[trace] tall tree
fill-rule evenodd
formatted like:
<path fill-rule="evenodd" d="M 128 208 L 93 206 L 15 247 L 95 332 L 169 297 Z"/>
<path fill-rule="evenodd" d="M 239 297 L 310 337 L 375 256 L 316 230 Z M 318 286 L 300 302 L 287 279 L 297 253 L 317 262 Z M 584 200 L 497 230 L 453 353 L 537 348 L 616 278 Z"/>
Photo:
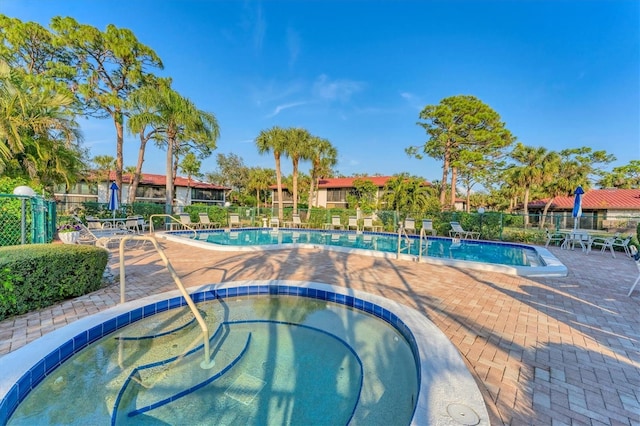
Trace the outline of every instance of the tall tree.
<path fill-rule="evenodd" d="M 347 194 L 346 198 L 350 208 L 359 208 L 366 214 L 372 213 L 377 202 L 377 196 L 378 188 L 370 179 L 362 178 L 358 178 L 353 181 L 353 189 Z"/>
<path fill-rule="evenodd" d="M 514 139 L 501 120 L 499 114 L 474 96 L 461 95 L 445 98 L 437 105 L 428 105 L 421 111 L 419 118 L 426 121 L 416 123 L 424 128 L 429 138 L 423 146 L 411 146 L 405 150 L 408 155 L 422 158 L 423 154 L 443 161 L 442 183 L 447 183 L 449 170 L 451 173 L 451 195 L 449 205 L 451 209 L 455 205 L 456 191 L 457 168 L 465 159 L 464 151 L 480 151 L 487 155 L 508 146 L 513 143 Z M 441 186 L 440 202 L 444 207 L 446 197 L 445 186 Z"/>
<path fill-rule="evenodd" d="M 425 211 L 429 203 L 429 193 L 426 185 L 424 179 L 410 175 L 406 173 L 402 173 L 393 176 L 385 185 L 381 202 L 388 209 L 394 210 L 399 217 L 404 218 L 411 214 L 417 214 Z"/>
<path fill-rule="evenodd" d="M 259 154 L 273 153 L 275 162 L 277 190 L 278 196 L 278 216 L 281 221 L 283 217 L 282 178 L 281 165 L 281 157 L 286 149 L 286 133 L 282 128 L 275 126 L 270 129 L 261 131 L 255 141 Z"/>
<path fill-rule="evenodd" d="M 76 70 L 71 82 L 75 92 L 83 102 L 88 114 L 100 118 L 112 117 L 116 133 L 116 180 L 121 192 L 122 186 L 124 126 L 127 97 L 149 79 L 149 68 L 163 68 L 162 62 L 153 50 L 141 43 L 130 30 L 118 28 L 110 23 L 103 32 L 92 26 L 80 24 L 71 17 L 54 17 L 51 22 L 51 27 L 54 32 L 54 46 L 63 48 L 70 53 L 65 59 L 65 65 Z"/>
<path fill-rule="evenodd" d="M 285 130 L 286 134 L 285 153 L 292 161 L 292 184 L 293 206 L 293 213 L 297 213 L 298 197 L 298 182 L 299 162 L 301 159 L 305 160 L 311 158 L 312 154 L 311 152 L 312 136 L 307 130 L 300 128 L 290 128 Z"/>
<path fill-rule="evenodd" d="M 322 178 L 328 177 L 332 175 L 332 169 L 337 163 L 337 149 L 326 139 L 317 137 L 313 137 L 310 143 L 310 155 L 309 155 L 311 162 L 310 177 L 311 181 L 308 201 L 311 208 L 314 204 L 314 195 L 317 194 L 319 181 Z"/>
<path fill-rule="evenodd" d="M 180 170 L 187 175 L 187 194 L 185 197 L 185 204 L 187 203 L 189 196 L 191 186 L 191 182 L 193 177 L 198 177 L 202 176 L 200 170 L 202 162 L 198 159 L 194 153 L 191 152 L 186 154 L 182 161 L 180 163 Z"/>
<path fill-rule="evenodd" d="M 264 205 L 266 206 L 267 195 L 270 185 L 272 185 L 275 180 L 275 170 L 267 168 L 254 167 L 249 169 L 249 178 L 247 184 L 247 188 L 252 191 L 255 191 L 256 195 L 256 207 L 260 207 L 261 198 L 261 194 L 265 194 L 265 201 Z"/>
<path fill-rule="evenodd" d="M 602 188 L 612 188 L 635 189 L 640 188 L 640 160 L 631 160 L 628 164 L 613 168 L 611 172 L 603 172 L 598 184 Z"/>
<path fill-rule="evenodd" d="M 6 174 L 26 176 L 32 179 L 36 179 L 48 189 L 52 189 L 54 184 L 64 182 L 70 184 L 84 167 L 81 157 L 82 153 L 78 143 L 81 138 L 77 123 L 73 120 L 69 107 L 73 101 L 70 97 L 53 92 L 42 84 L 43 78 L 26 80 L 23 73 L 14 72 L 5 61 L 0 60 L 0 170 Z"/>
<path fill-rule="evenodd" d="M 248 167 L 244 164 L 244 160 L 236 154 L 232 153 L 228 154 L 218 153 L 216 159 L 217 169 L 213 172 L 206 173 L 206 178 L 208 182 L 214 183 L 229 188 L 229 192 L 233 191 L 242 192 L 244 191 L 248 183 L 250 171 Z M 230 193 L 227 193 L 227 198 Z"/>
<path fill-rule="evenodd" d="M 185 154 L 190 150 L 198 148 L 206 152 L 215 148 L 217 139 L 219 135 L 219 128 L 216 117 L 211 113 L 200 110 L 188 99 L 183 97 L 169 86 L 168 82 L 156 80 L 156 90 L 146 90 L 138 92 L 135 96 L 145 97 L 139 101 L 146 105 L 136 125 L 132 126 L 132 130 L 139 131 L 147 125 L 154 130 L 148 134 L 160 145 L 166 147 L 166 193 L 165 210 L 166 214 L 171 214 L 174 196 L 174 177 L 177 166 L 175 162 L 177 150 L 182 149 Z"/>
<path fill-rule="evenodd" d="M 554 153 L 550 152 L 545 147 L 533 147 L 518 143 L 513 150 L 510 156 L 517 163 L 511 170 L 514 183 L 523 188 L 524 192 L 524 197 L 523 201 L 524 207 L 524 221 L 525 227 L 529 224 L 528 207 L 528 203 L 531 190 L 537 186 L 541 186 L 553 178 L 553 171 L 555 167 L 556 158 Z"/>

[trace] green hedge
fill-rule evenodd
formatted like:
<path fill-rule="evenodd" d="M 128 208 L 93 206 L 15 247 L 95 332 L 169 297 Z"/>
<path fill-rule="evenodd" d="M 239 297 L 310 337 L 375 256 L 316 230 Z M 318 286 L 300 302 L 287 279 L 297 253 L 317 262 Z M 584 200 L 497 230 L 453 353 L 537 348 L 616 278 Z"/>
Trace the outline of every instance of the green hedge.
<path fill-rule="evenodd" d="M 108 252 L 104 249 L 91 246 L 59 244 L 39 244 L 8 247 L 0 247 L 0 319 L 33 311 L 49 306 L 66 299 L 80 296 L 99 289 L 102 284 L 102 279 L 108 260 Z"/>

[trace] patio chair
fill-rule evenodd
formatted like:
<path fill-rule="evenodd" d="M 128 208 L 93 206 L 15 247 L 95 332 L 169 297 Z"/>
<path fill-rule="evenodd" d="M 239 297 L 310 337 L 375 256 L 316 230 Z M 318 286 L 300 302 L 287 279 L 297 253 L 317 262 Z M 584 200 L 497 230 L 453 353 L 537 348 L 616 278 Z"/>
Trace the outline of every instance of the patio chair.
<path fill-rule="evenodd" d="M 614 239 L 610 242 L 610 246 L 614 251 L 616 247 L 620 247 L 624 250 L 625 254 L 629 257 L 632 257 L 631 254 L 629 247 L 629 243 L 631 242 L 631 235 L 628 236 L 624 238 L 620 237 L 618 237 Z M 605 247 L 603 247 L 603 252 L 605 249 Z"/>
<path fill-rule="evenodd" d="M 271 217 L 269 221 L 269 226 L 273 228 L 279 228 L 280 225 L 279 218 L 275 217 Z"/>
<path fill-rule="evenodd" d="M 362 230 L 364 231 L 369 230 L 373 232 L 380 230 L 381 227 L 373 224 L 373 218 L 369 216 L 370 217 L 364 217 L 363 219 L 363 223 Z"/>
<path fill-rule="evenodd" d="M 220 227 L 220 223 L 216 222 L 211 222 L 210 218 L 206 212 L 199 212 L 199 218 L 198 227 L 202 229 L 207 229 L 218 228 Z"/>
<path fill-rule="evenodd" d="M 349 216 L 348 221 L 347 230 L 356 229 L 354 230 L 359 231 L 359 228 L 357 216 Z"/>
<path fill-rule="evenodd" d="M 449 232 L 450 237 L 455 238 L 462 238 L 479 239 L 480 233 L 473 231 L 467 231 L 463 229 L 459 222 L 449 222 L 452 228 Z"/>
<path fill-rule="evenodd" d="M 411 218 L 405 218 L 404 223 L 404 229 L 406 233 L 410 233 L 415 234 L 416 232 L 415 219 Z"/>
<path fill-rule="evenodd" d="M 422 231 L 421 231 L 425 236 L 428 232 L 429 233 L 433 236 L 437 235 L 436 234 L 436 230 L 433 227 L 433 223 L 431 219 L 423 219 L 422 222 Z"/>
<path fill-rule="evenodd" d="M 343 225 L 341 224 L 341 220 L 339 215 L 333 215 L 331 219 L 331 223 L 327 224 L 325 224 L 325 229 L 343 229 Z"/>
<path fill-rule="evenodd" d="M 633 284 L 630 289 L 627 296 L 630 297 L 638 283 L 640 282 L 640 259 L 635 261 L 636 265 L 638 268 L 638 276 Z"/>
<path fill-rule="evenodd" d="M 132 233 L 139 234 L 141 233 L 141 229 L 139 225 L 138 217 L 137 216 L 133 216 L 131 217 L 127 217 L 125 223 L 125 230 Z"/>
<path fill-rule="evenodd" d="M 545 230 L 546 234 L 546 240 L 545 247 L 548 247 L 551 242 L 554 242 L 556 245 L 561 244 L 564 242 L 566 235 L 561 233 L 554 232 L 550 232 L 547 228 L 547 230 Z"/>
<path fill-rule="evenodd" d="M 292 217 L 292 227 L 297 228 L 308 228 L 309 224 L 306 222 L 302 222 L 299 214 L 293 214 Z"/>
<path fill-rule="evenodd" d="M 193 229 L 197 227 L 198 225 L 197 224 L 192 222 L 189 214 L 187 213 L 181 213 L 178 215 L 179 219 L 179 223 L 172 221 L 170 225 L 171 229 L 171 230 L 178 229 Z"/>
<path fill-rule="evenodd" d="M 240 228 L 241 226 L 240 218 L 238 213 L 230 213 L 229 216 L 229 228 L 237 227 Z"/>
<path fill-rule="evenodd" d="M 601 248 L 600 252 L 604 252 L 608 248 L 615 259 L 615 252 L 612 245 L 614 240 L 619 236 L 619 232 L 615 235 L 610 237 L 605 237 L 599 236 L 593 237 L 591 243 L 592 247 L 595 246 L 600 246 Z"/>

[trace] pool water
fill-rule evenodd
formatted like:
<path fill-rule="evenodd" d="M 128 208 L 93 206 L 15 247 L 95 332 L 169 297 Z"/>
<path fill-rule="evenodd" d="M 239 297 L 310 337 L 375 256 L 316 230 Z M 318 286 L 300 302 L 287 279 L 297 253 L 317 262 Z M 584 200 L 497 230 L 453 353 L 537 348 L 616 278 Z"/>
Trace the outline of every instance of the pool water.
<path fill-rule="evenodd" d="M 291 244 L 300 244 L 323 245 L 392 253 L 398 253 L 398 236 L 394 234 L 346 232 L 279 229 L 248 229 L 246 230 L 216 231 L 198 231 L 198 240 L 218 245 L 243 247 Z M 534 248 L 522 245 L 472 240 L 456 240 L 449 238 L 430 237 L 423 242 L 422 255 L 426 256 L 512 266 L 528 266 L 535 267 L 545 265 Z M 400 239 L 400 253 L 415 256 L 420 255 L 420 240 L 415 236 Z M 183 232 L 179 235 L 189 238 L 193 237 L 193 232 L 187 233 Z"/>
<path fill-rule="evenodd" d="M 328 301 L 298 297 L 264 295 L 225 298 L 197 304 L 212 331 L 211 352 L 216 366 L 202 370 L 201 331 L 190 311 L 183 307 L 156 314 L 125 327 L 80 351 L 48 375 L 21 403 L 9 420 L 8 425 L 35 424 L 230 424 L 262 425 L 267 424 L 364 424 L 368 425 L 409 424 L 415 408 L 419 383 L 416 362 L 410 344 L 393 326 L 367 313 Z"/>

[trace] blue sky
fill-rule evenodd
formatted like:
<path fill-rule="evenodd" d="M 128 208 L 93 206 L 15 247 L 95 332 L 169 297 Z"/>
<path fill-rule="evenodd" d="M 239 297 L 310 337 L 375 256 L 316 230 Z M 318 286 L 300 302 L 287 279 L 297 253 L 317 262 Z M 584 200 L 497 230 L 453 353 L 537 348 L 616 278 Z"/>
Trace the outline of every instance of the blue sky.
<path fill-rule="evenodd" d="M 254 141 L 260 131 L 275 126 L 304 127 L 317 136 L 330 140 L 339 151 L 338 171 L 343 174 L 363 173 L 388 175 L 405 172 L 432 180 L 441 178 L 441 164 L 433 159 L 409 159 L 403 149 L 426 142 L 425 131 L 416 124 L 420 110 L 446 97 L 460 94 L 476 96 L 496 110 L 520 142 L 553 150 L 586 146 L 611 153 L 618 159 L 609 168 L 640 158 L 640 1 L 574 1 L 330 1 L 212 1 L 200 0 L 64 1 L 0 0 L 0 13 L 26 21 L 35 21 L 47 26 L 53 16 L 68 16 L 103 30 L 108 23 L 132 30 L 139 40 L 156 51 L 166 67 L 157 74 L 173 77 L 175 90 L 194 101 L 199 108 L 216 114 L 222 133 L 213 157 L 203 161 L 202 172 L 215 171 L 215 153 L 236 153 L 248 166 L 275 167 L 272 155 L 258 155 Z M 115 134 L 111 121 L 81 120 L 85 141 L 92 155 L 115 155 Z M 152 146 L 147 154 L 143 172 L 164 174 L 164 153 Z M 138 141 L 129 135 L 125 141 L 125 165 L 136 164 Z M 290 162 L 285 160 L 283 170 L 290 173 Z M 302 170 L 308 172 L 309 164 L 302 164 Z"/>

